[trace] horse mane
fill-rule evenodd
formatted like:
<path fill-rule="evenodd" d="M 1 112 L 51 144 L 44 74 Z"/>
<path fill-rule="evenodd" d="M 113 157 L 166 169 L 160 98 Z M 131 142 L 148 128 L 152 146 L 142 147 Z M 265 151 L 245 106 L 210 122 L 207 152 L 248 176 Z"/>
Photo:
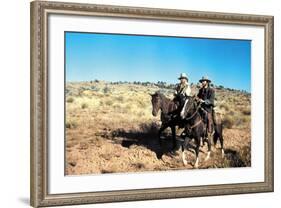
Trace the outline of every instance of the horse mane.
<path fill-rule="evenodd" d="M 195 99 L 195 95 L 191 96 L 188 98 L 191 99 L 194 106 L 194 108 L 198 108 L 199 104 Z"/>
<path fill-rule="evenodd" d="M 158 91 L 154 93 L 161 98 L 163 100 L 170 100 L 168 101 L 172 100 L 170 99 L 163 94 L 162 92 Z"/>

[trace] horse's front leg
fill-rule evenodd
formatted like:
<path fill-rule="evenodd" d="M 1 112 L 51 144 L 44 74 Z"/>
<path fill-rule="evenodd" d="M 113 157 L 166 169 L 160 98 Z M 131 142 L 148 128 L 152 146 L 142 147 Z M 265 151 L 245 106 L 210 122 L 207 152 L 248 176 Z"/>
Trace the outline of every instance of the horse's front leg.
<path fill-rule="evenodd" d="M 173 150 L 177 150 L 178 148 L 177 149 L 176 136 L 176 130 L 175 126 L 171 126 L 172 136 Z"/>
<path fill-rule="evenodd" d="M 168 124 L 166 123 L 162 123 L 162 124 L 158 132 L 158 137 L 160 146 L 162 146 L 162 142 L 161 135 L 164 130 L 168 127 Z"/>
<path fill-rule="evenodd" d="M 211 151 L 211 142 L 209 138 L 207 138 L 208 150 L 207 155 L 205 159 L 206 162 L 210 157 Z"/>
<path fill-rule="evenodd" d="M 221 146 L 221 155 L 223 159 L 224 157 L 224 144 L 223 137 L 222 133 L 221 133 L 219 138 Z"/>
<path fill-rule="evenodd" d="M 200 141 L 200 137 L 199 137 L 195 139 L 196 143 L 195 154 L 196 154 L 196 158 L 194 166 L 194 168 L 198 168 L 199 162 L 199 155 Z"/>
<path fill-rule="evenodd" d="M 180 154 L 183 150 L 182 141 L 181 139 L 182 139 L 182 135 L 181 134 L 181 138 L 178 138 L 177 139 L 176 132 L 176 126 L 174 125 L 171 126 L 172 133 L 173 147 L 171 153 L 172 155 L 176 156 Z"/>
<path fill-rule="evenodd" d="M 189 147 L 189 143 L 190 139 L 189 137 L 185 137 L 184 140 L 184 141 L 182 145 L 182 160 L 185 166 L 188 164 L 186 157 L 187 151 Z"/>
<path fill-rule="evenodd" d="M 162 146 L 162 142 L 161 135 L 164 130 L 163 126 L 162 124 L 158 132 L 158 137 L 159 145 Z"/>
<path fill-rule="evenodd" d="M 204 140 L 203 142 L 204 138 L 200 137 L 200 146 L 203 147 L 204 143 L 203 144 Z"/>

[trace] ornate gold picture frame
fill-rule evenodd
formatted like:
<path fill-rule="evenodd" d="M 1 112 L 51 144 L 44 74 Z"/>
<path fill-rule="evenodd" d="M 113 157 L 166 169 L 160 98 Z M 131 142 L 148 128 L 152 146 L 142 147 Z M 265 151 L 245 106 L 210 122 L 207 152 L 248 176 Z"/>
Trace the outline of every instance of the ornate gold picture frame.
<path fill-rule="evenodd" d="M 274 188 L 273 172 L 273 119 L 274 115 L 273 102 L 273 79 L 273 17 L 257 15 L 191 11 L 148 8 L 138 8 L 119 6 L 99 5 L 72 3 L 35 1 L 31 3 L 31 112 L 31 203 L 34 207 L 99 203 L 161 199 L 204 196 L 268 192 L 272 192 Z M 264 180 L 260 182 L 230 183 L 220 184 L 165 187 L 119 190 L 94 191 L 63 193 L 50 193 L 50 175 L 49 169 L 50 159 L 50 150 L 49 139 L 50 133 L 49 122 L 49 95 L 51 83 L 49 79 L 49 65 L 48 60 L 50 53 L 48 46 L 49 40 L 49 16 L 54 14 L 57 15 L 65 15 L 75 17 L 99 17 L 122 18 L 140 20 L 170 22 L 185 22 L 203 24 L 221 24 L 229 26 L 235 26 L 240 25 L 252 27 L 257 26 L 264 29 L 264 69 L 264 107 L 263 111 L 264 121 L 264 169 Z"/>

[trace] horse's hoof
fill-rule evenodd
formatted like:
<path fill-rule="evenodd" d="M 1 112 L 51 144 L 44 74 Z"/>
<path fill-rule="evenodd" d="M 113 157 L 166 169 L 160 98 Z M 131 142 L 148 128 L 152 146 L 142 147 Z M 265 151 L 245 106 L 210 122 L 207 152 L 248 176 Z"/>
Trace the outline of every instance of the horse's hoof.
<path fill-rule="evenodd" d="M 163 153 L 161 152 L 160 152 L 156 153 L 157 160 L 158 158 L 159 160 L 162 159 Z"/>
<path fill-rule="evenodd" d="M 183 159 L 183 162 L 184 166 L 187 166 L 188 163 L 186 159 Z"/>
<path fill-rule="evenodd" d="M 194 163 L 194 168 L 197 169 L 198 168 L 199 160 L 197 157 L 195 164 Z"/>
<path fill-rule="evenodd" d="M 210 156 L 210 150 L 207 154 L 206 159 L 205 157 L 205 161 L 209 160 Z"/>
<path fill-rule="evenodd" d="M 169 151 L 167 155 L 171 157 L 175 157 L 180 155 L 180 151 L 171 151 L 170 153 Z"/>
<path fill-rule="evenodd" d="M 222 154 L 222 158 L 224 158 L 224 150 L 222 148 L 221 152 Z"/>
<path fill-rule="evenodd" d="M 183 164 L 186 166 L 187 166 L 188 162 L 187 163 L 185 152 L 183 152 L 182 155 Z"/>

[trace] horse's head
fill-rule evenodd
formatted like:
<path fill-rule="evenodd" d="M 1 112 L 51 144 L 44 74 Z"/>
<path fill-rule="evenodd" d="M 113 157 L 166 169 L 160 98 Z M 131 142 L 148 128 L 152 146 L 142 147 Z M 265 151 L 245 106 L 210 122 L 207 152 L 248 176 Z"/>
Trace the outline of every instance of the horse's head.
<path fill-rule="evenodd" d="M 151 95 L 152 109 L 152 114 L 153 116 L 157 116 L 158 112 L 160 109 L 161 104 L 161 100 L 160 96 L 158 92 L 153 93 L 155 94 L 149 94 Z"/>
<path fill-rule="evenodd" d="M 195 102 L 194 98 L 196 97 L 193 96 L 190 96 L 186 97 L 184 104 L 184 106 L 183 106 L 181 111 L 180 114 L 181 119 L 185 119 L 189 114 L 193 113 L 193 111 L 195 107 L 196 102 Z"/>

